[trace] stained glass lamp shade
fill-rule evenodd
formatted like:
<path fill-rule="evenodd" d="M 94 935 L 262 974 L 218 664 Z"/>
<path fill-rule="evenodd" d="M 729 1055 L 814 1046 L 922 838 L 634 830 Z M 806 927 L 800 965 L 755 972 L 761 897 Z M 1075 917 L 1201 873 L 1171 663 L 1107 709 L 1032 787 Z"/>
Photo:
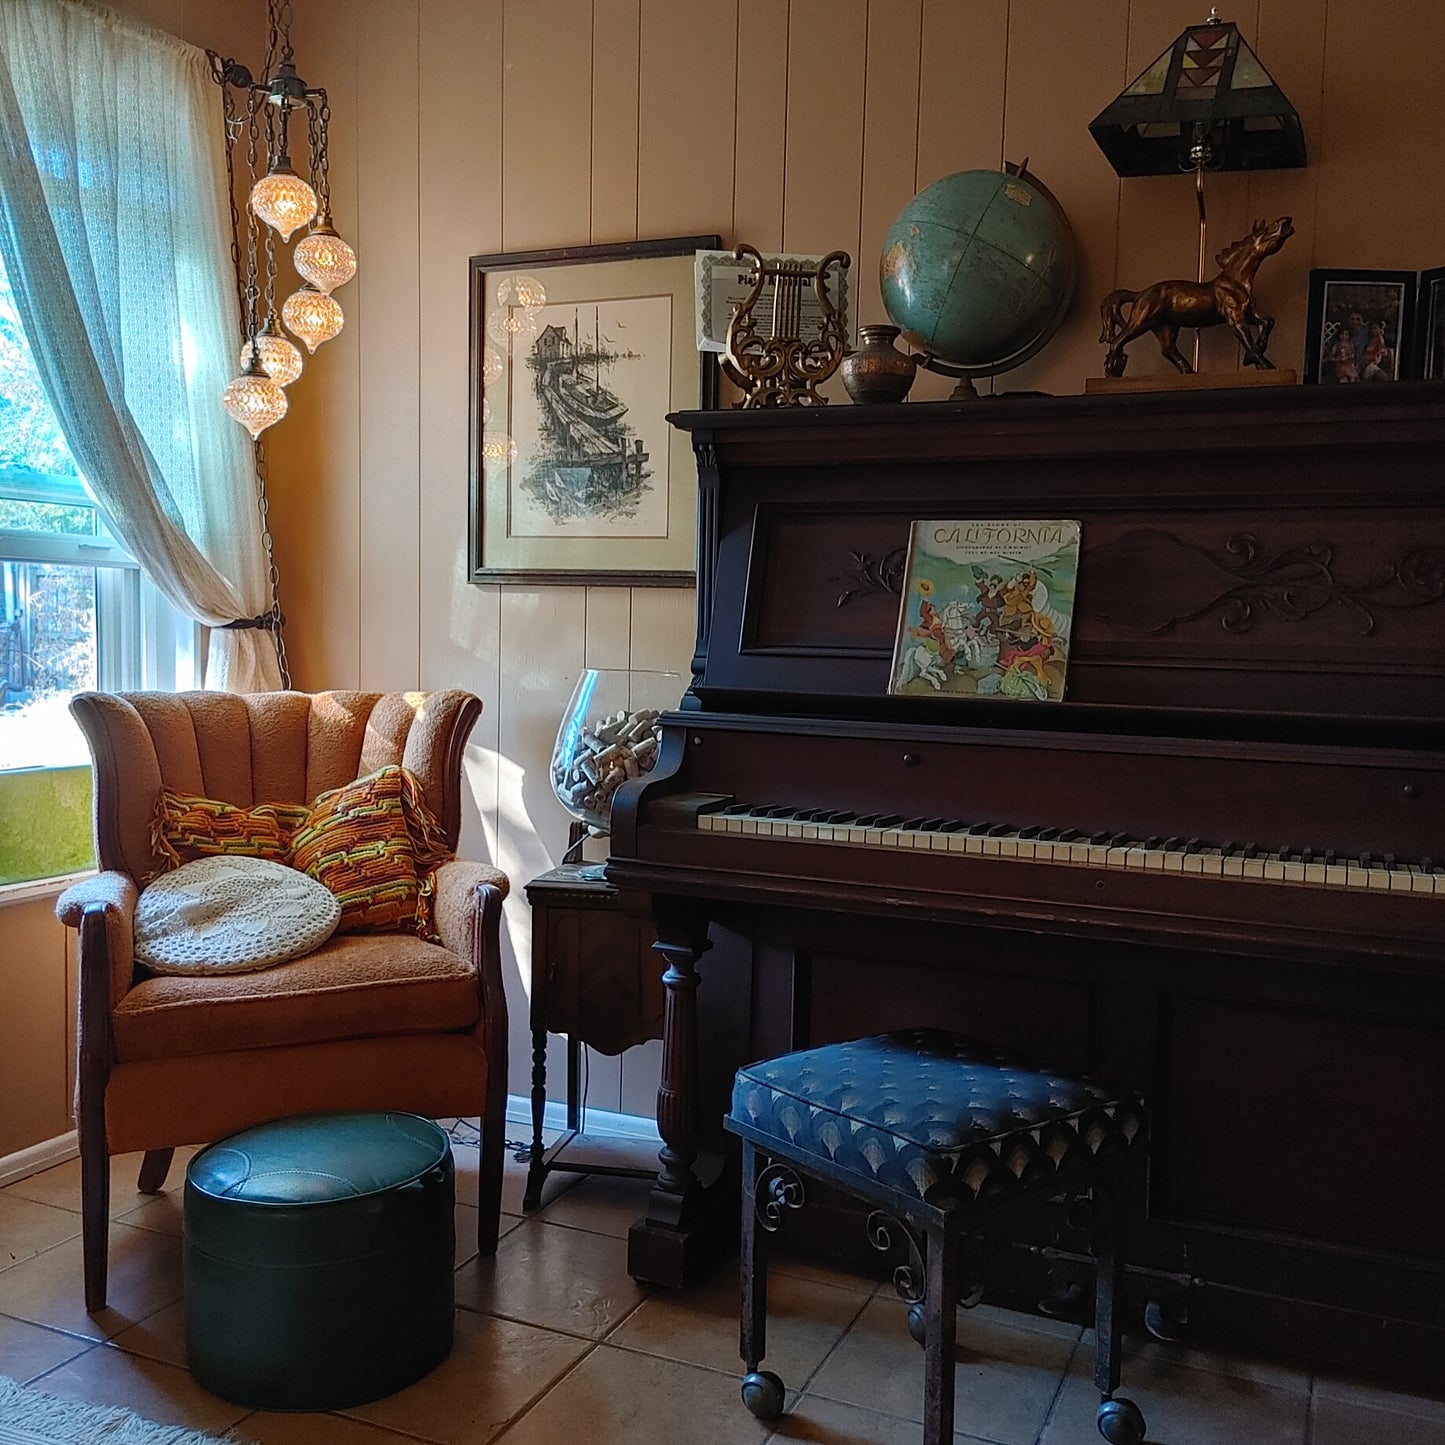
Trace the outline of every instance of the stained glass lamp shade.
<path fill-rule="evenodd" d="M 1306 148 L 1299 115 L 1232 22 L 1212 19 L 1188 29 L 1091 122 L 1090 131 L 1119 176 L 1170 174 L 1195 169 L 1234 171 L 1306 166 Z"/>

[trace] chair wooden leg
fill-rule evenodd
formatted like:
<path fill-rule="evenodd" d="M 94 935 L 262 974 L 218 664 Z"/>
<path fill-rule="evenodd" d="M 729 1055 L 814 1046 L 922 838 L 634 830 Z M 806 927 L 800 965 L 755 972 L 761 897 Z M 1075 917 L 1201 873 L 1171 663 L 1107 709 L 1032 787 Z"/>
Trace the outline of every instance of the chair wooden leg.
<path fill-rule="evenodd" d="M 1121 1245 L 1127 1177 L 1123 1168 L 1108 1172 L 1094 1188 L 1095 1222 L 1091 1247 L 1097 1262 L 1094 1379 L 1101 1398 L 1096 1419 L 1099 1432 L 1110 1445 L 1140 1445 L 1147 1430 L 1142 1413 L 1133 1402 L 1116 1394 L 1120 1381 L 1122 1320 L 1120 1308 L 1123 1275 Z"/>
<path fill-rule="evenodd" d="M 87 1128 L 83 1118 L 80 1132 L 81 1156 L 82 1233 L 85 1302 L 87 1311 L 92 1314 L 105 1309 L 107 1292 L 110 1171 L 102 1118 L 99 1128 Z"/>
<path fill-rule="evenodd" d="M 926 1325 L 925 1352 L 924 1445 L 951 1445 L 954 1435 L 957 1298 L 956 1256 L 958 1251 L 951 1219 L 928 1228 L 925 1266 L 926 1296 L 924 1303 Z"/>
<path fill-rule="evenodd" d="M 478 1251 L 484 1258 L 496 1255 L 500 1231 L 501 1202 L 504 1167 L 506 1123 L 505 1116 L 505 1095 L 497 1091 L 502 1096 L 498 1100 L 489 1099 L 482 1119 L 479 1149 L 478 1210 Z"/>
<path fill-rule="evenodd" d="M 140 1192 L 146 1194 L 160 1194 L 163 1190 L 174 1156 L 174 1148 L 166 1148 L 146 1151 L 140 1169 L 137 1188 Z"/>

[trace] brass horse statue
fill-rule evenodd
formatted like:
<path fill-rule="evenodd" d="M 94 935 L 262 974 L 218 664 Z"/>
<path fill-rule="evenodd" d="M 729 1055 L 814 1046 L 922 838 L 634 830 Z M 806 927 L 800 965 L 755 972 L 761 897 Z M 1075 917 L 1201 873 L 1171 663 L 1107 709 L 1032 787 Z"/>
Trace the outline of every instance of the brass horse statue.
<path fill-rule="evenodd" d="M 1194 369 L 1177 348 L 1178 331 L 1184 327 L 1200 328 L 1225 324 L 1244 347 L 1244 364 L 1274 370 L 1265 353 L 1274 318 L 1260 315 L 1253 306 L 1253 284 L 1259 265 L 1277 252 L 1294 232 L 1290 216 L 1269 223 L 1256 222 L 1250 233 L 1215 255 L 1220 272 L 1207 281 L 1164 280 L 1137 292 L 1118 290 L 1108 293 L 1101 304 L 1102 329 L 1100 341 L 1109 346 L 1104 365 L 1108 376 L 1122 376 L 1128 360 L 1124 346 L 1148 330 L 1156 334 L 1162 355 L 1182 374 Z"/>

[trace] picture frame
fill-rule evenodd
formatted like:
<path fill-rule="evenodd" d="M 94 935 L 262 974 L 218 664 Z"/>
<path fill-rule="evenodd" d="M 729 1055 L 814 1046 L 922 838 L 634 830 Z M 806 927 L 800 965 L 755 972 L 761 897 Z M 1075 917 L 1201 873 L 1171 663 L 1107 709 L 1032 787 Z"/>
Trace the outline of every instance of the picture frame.
<path fill-rule="evenodd" d="M 1417 337 L 1412 375 L 1418 379 L 1445 380 L 1445 265 L 1420 272 L 1416 319 Z"/>
<path fill-rule="evenodd" d="M 468 580 L 474 584 L 690 586 L 695 584 L 697 487 L 690 437 L 665 422 L 670 411 L 717 406 L 717 357 L 695 349 L 694 252 L 720 246 L 718 235 L 697 236 L 488 254 L 470 257 L 470 351 Z"/>
<path fill-rule="evenodd" d="M 1414 356 L 1414 316 L 1418 277 L 1414 271 L 1334 268 L 1311 270 L 1303 377 L 1306 383 L 1329 385 L 1403 380 L 1410 375 Z"/>

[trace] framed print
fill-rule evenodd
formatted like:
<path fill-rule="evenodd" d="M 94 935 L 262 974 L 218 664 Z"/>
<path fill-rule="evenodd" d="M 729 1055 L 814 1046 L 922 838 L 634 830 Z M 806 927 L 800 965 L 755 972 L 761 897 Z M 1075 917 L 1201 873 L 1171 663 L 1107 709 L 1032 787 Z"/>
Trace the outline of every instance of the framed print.
<path fill-rule="evenodd" d="M 469 580 L 475 583 L 690 585 L 695 581 L 696 473 L 689 436 L 666 423 L 667 412 L 717 405 L 717 357 L 697 352 L 694 337 L 694 252 L 719 246 L 718 236 L 702 236 L 475 256 L 470 259 L 470 386 Z"/>
<path fill-rule="evenodd" d="M 1304 374 L 1304 382 L 1330 385 L 1397 381 L 1408 375 L 1416 283 L 1414 272 L 1383 270 L 1317 269 L 1311 271 Z"/>
<path fill-rule="evenodd" d="M 1420 272 L 1417 318 L 1418 341 L 1416 347 L 1417 358 L 1413 375 L 1421 379 L 1445 379 L 1445 266 Z"/>

